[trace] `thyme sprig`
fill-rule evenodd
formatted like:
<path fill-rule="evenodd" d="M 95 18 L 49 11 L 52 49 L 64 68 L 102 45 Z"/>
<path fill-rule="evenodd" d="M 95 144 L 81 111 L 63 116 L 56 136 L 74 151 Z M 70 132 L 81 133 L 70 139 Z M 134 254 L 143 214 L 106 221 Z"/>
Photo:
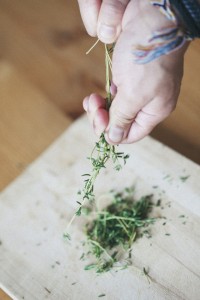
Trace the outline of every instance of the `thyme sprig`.
<path fill-rule="evenodd" d="M 97 177 L 102 169 L 106 168 L 106 164 L 110 159 L 114 165 L 114 169 L 118 171 L 121 170 L 123 164 L 126 164 L 126 162 L 129 157 L 129 155 L 122 152 L 117 152 L 116 146 L 110 144 L 106 141 L 105 137 L 105 133 L 103 132 L 100 137 L 98 142 L 96 142 L 94 148 L 90 157 L 89 157 L 92 167 L 91 174 L 83 174 L 86 178 L 84 181 L 85 183 L 81 193 L 83 201 L 78 203 L 80 205 L 75 215 L 81 215 L 82 206 L 85 204 L 85 200 L 91 200 L 94 196 L 93 192 L 94 190 L 94 184 Z M 111 82 L 112 63 L 111 56 L 115 45 L 109 47 L 105 43 L 105 58 L 106 80 L 106 107 L 108 111 L 112 101 L 112 95 L 110 90 Z"/>
<path fill-rule="evenodd" d="M 89 159 L 91 163 L 92 169 L 90 174 L 83 174 L 82 176 L 86 177 L 84 181 L 84 185 L 83 189 L 78 193 L 82 196 L 82 201 L 77 201 L 79 207 L 76 212 L 73 216 L 68 225 L 65 233 L 64 234 L 64 238 L 70 239 L 70 234 L 69 236 L 68 230 L 76 216 L 81 216 L 82 208 L 85 204 L 86 200 L 92 200 L 94 197 L 94 187 L 95 181 L 101 170 L 106 168 L 106 164 L 110 159 L 113 163 L 114 169 L 118 171 L 121 170 L 123 164 L 125 164 L 130 155 L 119 152 L 116 150 L 117 146 L 111 145 L 107 142 L 105 136 L 104 131 L 100 136 L 98 142 L 96 142 Z M 105 53 L 106 87 L 106 109 L 109 110 L 112 100 L 112 96 L 110 88 L 111 84 L 111 80 L 112 64 L 111 56 L 114 48 L 114 44 L 110 47 L 105 44 Z M 93 49 L 98 42 L 98 40 L 90 49 L 87 54 Z"/>
<path fill-rule="evenodd" d="M 152 195 L 149 195 L 142 197 L 137 201 L 133 198 L 133 189 L 127 189 L 123 193 L 114 193 L 112 203 L 101 211 L 95 211 L 95 218 L 90 222 L 86 224 L 85 232 L 87 237 L 87 244 L 89 248 L 89 252 L 86 253 L 92 256 L 95 262 L 86 266 L 84 270 L 89 270 L 93 269 L 98 273 L 106 272 L 114 267 L 126 268 L 131 262 L 131 249 L 132 245 L 139 236 L 141 236 L 142 230 L 146 230 L 149 225 L 154 223 L 156 219 L 148 216 L 153 206 L 152 201 Z M 124 253 L 128 253 L 128 257 L 123 261 L 125 262 L 122 266 L 116 263 L 122 262 L 121 257 L 123 257 Z"/>
<path fill-rule="evenodd" d="M 81 211 L 82 207 L 85 203 L 85 200 L 90 200 L 94 198 L 94 184 L 97 177 L 102 169 L 106 168 L 106 163 L 111 159 L 114 165 L 114 169 L 118 171 L 122 169 L 122 164 L 126 164 L 127 158 L 128 160 L 129 155 L 126 154 L 126 155 L 122 152 L 117 152 L 116 150 L 116 146 L 108 144 L 105 138 L 105 137 L 104 133 L 102 133 L 99 140 L 95 145 L 90 158 L 89 159 L 92 165 L 92 169 L 91 174 L 83 174 L 82 176 L 86 177 L 87 178 L 83 181 L 85 182 L 84 187 L 81 193 L 80 194 L 82 195 L 83 199 L 82 203 L 79 202 L 80 206 L 76 213 L 76 215 L 81 215 Z"/>

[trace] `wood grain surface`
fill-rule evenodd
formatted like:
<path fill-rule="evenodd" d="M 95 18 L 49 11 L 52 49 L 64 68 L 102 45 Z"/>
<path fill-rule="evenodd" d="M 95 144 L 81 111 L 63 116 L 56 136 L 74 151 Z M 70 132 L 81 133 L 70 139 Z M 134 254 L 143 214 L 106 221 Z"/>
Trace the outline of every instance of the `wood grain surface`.
<path fill-rule="evenodd" d="M 84 96 L 94 91 L 104 93 L 104 76 L 103 49 L 100 45 L 86 57 L 85 53 L 93 43 L 94 39 L 88 36 L 83 27 L 78 10 L 77 1 L 71 0 L 50 0 L 38 1 L 26 0 L 16 1 L 9 0 L 0 2 L 0 79 L 0 160 L 1 166 L 0 189 L 2 189 L 24 170 L 28 164 L 40 154 L 69 124 L 71 117 L 75 118 L 82 113 L 82 100 Z M 200 63 L 200 40 L 192 42 L 185 59 L 185 72 L 180 97 L 176 111 L 153 131 L 152 135 L 159 140 L 198 163 L 200 163 L 200 123 L 199 119 L 200 111 L 200 90 L 199 85 Z M 0 290 L 0 299 L 6 299 L 3 295 Z"/>
<path fill-rule="evenodd" d="M 134 197 L 138 199 L 145 195 L 153 194 L 154 203 L 161 199 L 161 207 L 153 207 L 152 215 L 159 218 L 150 230 L 152 236 L 150 240 L 146 235 L 134 242 L 131 261 L 132 265 L 124 270 L 116 269 L 112 271 L 98 276 L 94 271 L 85 271 L 83 267 L 91 263 L 94 259 L 79 260 L 84 250 L 81 241 L 85 240 L 84 225 L 88 219 L 83 215 L 75 220 L 67 231 L 71 236 L 71 242 L 67 243 L 61 237 L 77 208 L 77 192 L 84 182 L 81 174 L 89 172 L 90 168 L 86 155 L 91 152 L 94 144 L 94 136 L 85 116 L 78 120 L 44 153 L 0 195 L 0 264 L 0 286 L 5 288 L 15 300 L 31 300 L 40 299 L 63 300 L 67 299 L 72 300 L 98 299 L 98 295 L 105 293 L 104 300 L 127 300 L 131 299 L 152 300 L 173 300 L 186 299 L 197 300 L 199 295 L 200 275 L 200 251 L 199 247 L 200 239 L 199 231 L 200 221 L 200 188 L 199 184 L 200 172 L 200 167 L 196 164 L 149 137 L 133 145 L 119 145 L 119 151 L 131 154 L 128 162 L 120 172 L 116 172 L 111 163 L 101 173 L 95 185 L 95 194 L 98 207 L 106 206 L 111 200 L 109 194 L 110 189 L 121 191 L 126 187 L 135 186 Z M 144 267 L 149 270 L 150 284 L 142 272 Z M 182 176 L 187 177 L 185 181 L 181 180 Z M 85 135 L 81 133 L 80 128 L 84 131 Z"/>

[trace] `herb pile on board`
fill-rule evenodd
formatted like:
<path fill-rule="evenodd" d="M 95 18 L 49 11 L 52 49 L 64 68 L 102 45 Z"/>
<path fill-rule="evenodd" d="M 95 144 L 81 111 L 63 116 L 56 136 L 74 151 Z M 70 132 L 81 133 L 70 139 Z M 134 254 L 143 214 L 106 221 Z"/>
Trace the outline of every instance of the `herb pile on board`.
<path fill-rule="evenodd" d="M 123 269 L 127 267 L 131 264 L 131 248 L 135 240 L 145 232 L 149 233 L 148 229 L 149 225 L 154 223 L 155 218 L 149 217 L 151 211 L 154 204 L 152 202 L 152 195 L 145 196 L 136 201 L 133 195 L 133 189 L 126 188 L 123 192 L 112 193 L 112 202 L 108 206 L 101 210 L 96 209 L 92 212 L 89 211 L 91 216 L 93 216 L 92 220 L 86 224 L 85 229 L 87 240 L 84 244 L 87 251 L 81 257 L 81 259 L 89 258 L 94 261 L 85 267 L 85 270 L 89 270 L 93 269 L 98 273 L 109 271 L 111 268 L 116 267 Z"/>

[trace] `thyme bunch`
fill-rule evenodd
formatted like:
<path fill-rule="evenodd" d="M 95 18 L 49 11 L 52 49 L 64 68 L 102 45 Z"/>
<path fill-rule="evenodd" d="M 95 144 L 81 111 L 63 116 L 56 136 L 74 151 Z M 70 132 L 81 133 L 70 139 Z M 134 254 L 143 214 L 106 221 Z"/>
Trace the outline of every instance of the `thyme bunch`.
<path fill-rule="evenodd" d="M 82 211 L 82 207 L 84 206 L 86 200 L 90 200 L 94 199 L 94 187 L 95 181 L 101 170 L 106 168 L 106 163 L 110 160 L 112 161 L 115 170 L 119 171 L 126 162 L 129 157 L 129 155 L 122 152 L 118 152 L 116 149 L 117 146 L 111 145 L 106 141 L 104 131 L 99 138 L 98 142 L 96 142 L 91 154 L 88 159 L 90 160 L 92 169 L 90 174 L 83 174 L 82 176 L 86 177 L 84 181 L 84 186 L 81 192 L 77 192 L 82 196 L 82 201 L 77 201 L 79 207 L 74 215 L 70 221 L 64 234 L 64 238 L 70 239 L 70 234 L 69 236 L 68 230 L 76 216 L 80 216 Z M 110 86 L 111 86 L 111 82 L 112 62 L 111 57 L 114 48 L 114 44 L 110 47 L 105 44 L 105 62 L 106 84 L 106 109 L 109 110 L 112 100 L 112 96 Z M 91 48 L 87 53 L 88 54 L 95 46 L 99 42 L 97 41 Z"/>
<path fill-rule="evenodd" d="M 84 270 L 89 270 L 93 269 L 98 273 L 106 272 L 113 268 L 119 262 L 121 262 L 122 253 L 128 253 L 128 257 L 125 259 L 125 263 L 121 268 L 126 268 L 131 262 L 131 247 L 135 240 L 141 235 L 142 231 L 147 231 L 147 227 L 155 222 L 155 218 L 150 218 L 149 214 L 152 208 L 152 195 L 149 195 L 142 197 L 137 201 L 133 198 L 133 189 L 126 189 L 123 193 L 114 193 L 112 203 L 102 210 L 95 212 L 95 218 L 90 222 L 86 224 L 85 231 L 87 238 L 87 244 L 89 248 L 87 255 L 92 255 L 95 262 L 86 266 Z M 83 257 L 85 257 L 84 253 Z"/>
<path fill-rule="evenodd" d="M 105 133 L 103 132 L 100 137 L 98 142 L 96 142 L 94 148 L 90 157 L 89 156 L 90 163 L 91 161 L 92 169 L 91 174 L 82 174 L 87 177 L 84 181 L 84 186 L 81 193 L 83 199 L 82 203 L 79 202 L 80 205 L 75 215 L 81 215 L 81 209 L 85 202 L 85 200 L 90 200 L 95 197 L 93 193 L 94 189 L 94 184 L 97 177 L 102 169 L 106 168 L 106 164 L 110 159 L 113 163 L 114 169 L 118 171 L 121 170 L 123 164 L 126 164 L 126 162 L 129 157 L 130 156 L 121 152 L 117 152 L 116 146 L 110 144 L 106 141 L 105 137 Z M 112 95 L 110 90 L 111 82 L 112 63 L 111 56 L 115 45 L 109 47 L 105 43 L 105 58 L 106 80 L 106 107 L 108 111 L 112 102 Z"/>
<path fill-rule="evenodd" d="M 126 154 L 126 155 L 122 152 L 117 152 L 116 150 L 116 146 L 108 144 L 105 138 L 105 136 L 103 132 L 100 137 L 98 142 L 96 142 L 95 146 L 89 159 L 91 163 L 92 167 L 92 169 L 91 174 L 83 174 L 82 176 L 87 177 L 84 181 L 84 187 L 82 191 L 78 193 L 82 195 L 83 199 L 82 203 L 78 202 L 79 206 L 80 205 L 76 213 L 76 215 L 81 215 L 81 209 L 85 202 L 85 200 L 90 200 L 94 199 L 94 184 L 97 177 L 102 169 L 106 168 L 106 163 L 110 160 L 112 160 L 114 167 L 114 169 L 118 171 L 122 169 L 122 164 L 126 164 L 127 158 L 128 160 L 129 155 Z"/>
<path fill-rule="evenodd" d="M 77 211 L 76 210 L 76 215 L 81 215 L 82 206 L 85 204 L 85 200 L 90 200 L 94 198 L 94 193 L 93 195 L 94 188 L 94 184 L 97 177 L 102 169 L 106 168 L 106 164 L 110 159 L 113 163 L 114 169 L 118 171 L 121 170 L 123 164 L 126 164 L 126 162 L 129 157 L 130 156 L 121 152 L 117 152 L 116 146 L 110 144 L 106 141 L 105 137 L 105 133 L 103 132 L 100 137 L 98 141 L 95 145 L 89 158 L 92 167 L 91 174 L 83 174 L 86 178 L 84 181 L 84 186 L 82 190 L 79 194 L 81 194 L 83 201 L 77 203 L 80 205 Z M 109 47 L 105 43 L 105 58 L 106 80 L 106 107 L 108 111 L 112 101 L 112 96 L 110 88 L 111 84 L 112 61 L 111 58 L 112 52 L 113 54 L 114 45 Z"/>

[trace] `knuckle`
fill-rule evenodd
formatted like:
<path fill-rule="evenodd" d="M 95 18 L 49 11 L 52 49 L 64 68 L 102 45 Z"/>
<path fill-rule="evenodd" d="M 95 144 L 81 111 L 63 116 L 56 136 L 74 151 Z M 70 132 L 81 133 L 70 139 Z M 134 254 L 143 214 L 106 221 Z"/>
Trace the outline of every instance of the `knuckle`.
<path fill-rule="evenodd" d="M 134 118 L 130 115 L 121 111 L 117 110 L 116 110 L 112 112 L 113 118 L 118 125 L 123 127 L 133 122 Z"/>

